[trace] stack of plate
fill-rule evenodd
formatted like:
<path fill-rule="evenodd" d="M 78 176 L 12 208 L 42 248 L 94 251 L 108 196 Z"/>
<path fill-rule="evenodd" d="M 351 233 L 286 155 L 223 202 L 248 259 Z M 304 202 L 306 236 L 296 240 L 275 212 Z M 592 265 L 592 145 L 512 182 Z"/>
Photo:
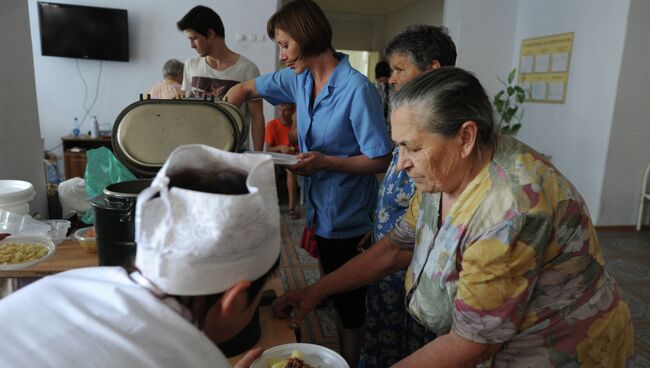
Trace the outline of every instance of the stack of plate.
<path fill-rule="evenodd" d="M 296 155 L 292 155 L 288 154 L 274 152 L 258 151 L 250 151 L 246 154 L 263 154 L 271 156 L 274 164 L 279 165 L 293 165 L 299 162 L 299 160 Z"/>

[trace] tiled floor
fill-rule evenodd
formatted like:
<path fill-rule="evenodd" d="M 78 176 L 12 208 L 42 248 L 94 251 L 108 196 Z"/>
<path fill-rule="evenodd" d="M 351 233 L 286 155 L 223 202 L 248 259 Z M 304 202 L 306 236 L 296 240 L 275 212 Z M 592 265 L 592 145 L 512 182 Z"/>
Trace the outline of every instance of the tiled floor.
<path fill-rule="evenodd" d="M 636 335 L 636 355 L 632 367 L 650 367 L 650 231 L 638 232 L 622 232 L 599 232 L 599 238 L 607 270 L 618 282 L 623 290 L 624 296 L 630 306 Z M 296 220 L 287 220 L 285 229 L 293 240 L 293 244 L 286 244 L 283 250 L 281 269 L 281 274 L 286 287 L 291 288 L 299 287 L 313 283 L 319 278 L 320 274 L 317 261 L 300 248 L 297 244 L 304 226 L 304 221 L 302 217 Z M 336 333 L 331 310 L 327 305 L 308 316 L 303 326 L 303 342 L 309 342 L 327 346 L 334 349 L 338 348 Z M 286 218 L 286 207 L 283 212 Z M 305 213 L 301 208 L 301 214 Z"/>
<path fill-rule="evenodd" d="M 602 232 L 598 233 L 601 248 L 606 262 L 606 269 L 617 281 L 623 290 L 624 297 L 630 307 L 636 336 L 636 356 L 632 367 L 650 367 L 650 231 L 634 232 Z"/>

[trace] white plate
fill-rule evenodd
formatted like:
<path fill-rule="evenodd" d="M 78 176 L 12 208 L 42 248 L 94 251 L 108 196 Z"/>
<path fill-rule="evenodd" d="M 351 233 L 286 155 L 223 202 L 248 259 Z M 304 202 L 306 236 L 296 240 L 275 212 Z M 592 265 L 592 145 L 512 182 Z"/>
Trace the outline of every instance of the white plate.
<path fill-rule="evenodd" d="M 249 368 L 265 368 L 269 367 L 268 363 L 269 359 L 280 360 L 284 360 L 289 358 L 293 351 L 300 350 L 304 356 L 303 360 L 312 367 L 331 368 L 349 368 L 348 364 L 339 354 L 332 350 L 319 345 L 302 343 L 291 343 L 277 346 L 267 349 Z"/>
<path fill-rule="evenodd" d="M 279 165 L 291 165 L 295 164 L 299 162 L 299 160 L 296 155 L 292 155 L 288 154 L 274 152 L 258 151 L 248 151 L 247 154 L 265 154 L 271 156 L 274 164 Z"/>
<path fill-rule="evenodd" d="M 32 260 L 26 262 L 15 264 L 0 264 L 0 271 L 4 271 L 15 270 L 26 268 L 41 262 L 47 259 L 54 254 L 55 250 L 55 245 L 51 239 L 42 237 L 30 236 L 22 236 L 18 235 L 16 236 L 11 236 L 6 238 L 0 242 L 0 247 L 13 243 L 30 243 L 37 244 L 45 246 L 48 250 L 47 254 L 40 259 Z"/>

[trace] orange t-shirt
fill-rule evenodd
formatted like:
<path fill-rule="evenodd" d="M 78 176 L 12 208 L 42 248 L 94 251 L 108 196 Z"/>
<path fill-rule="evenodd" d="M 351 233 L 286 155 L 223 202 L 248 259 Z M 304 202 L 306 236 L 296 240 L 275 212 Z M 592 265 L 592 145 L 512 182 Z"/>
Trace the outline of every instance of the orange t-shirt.
<path fill-rule="evenodd" d="M 296 148 L 296 152 L 298 151 L 298 147 L 290 144 L 289 139 L 289 133 L 291 129 L 291 126 L 286 126 L 282 124 L 279 117 L 268 122 L 267 127 L 266 125 L 265 143 L 270 146 L 292 146 Z"/>

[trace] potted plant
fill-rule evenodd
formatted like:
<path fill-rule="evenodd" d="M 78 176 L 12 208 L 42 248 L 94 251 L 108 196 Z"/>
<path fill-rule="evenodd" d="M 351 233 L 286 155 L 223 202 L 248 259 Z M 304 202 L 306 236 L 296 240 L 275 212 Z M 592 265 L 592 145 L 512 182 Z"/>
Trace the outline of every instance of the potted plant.
<path fill-rule="evenodd" d="M 493 102 L 497 116 L 497 131 L 502 134 L 511 135 L 515 135 L 521 126 L 524 110 L 520 109 L 525 99 L 525 93 L 524 89 L 515 83 L 516 67 L 509 74 L 506 82 L 497 77 L 497 78 L 505 87 L 495 95 Z"/>

